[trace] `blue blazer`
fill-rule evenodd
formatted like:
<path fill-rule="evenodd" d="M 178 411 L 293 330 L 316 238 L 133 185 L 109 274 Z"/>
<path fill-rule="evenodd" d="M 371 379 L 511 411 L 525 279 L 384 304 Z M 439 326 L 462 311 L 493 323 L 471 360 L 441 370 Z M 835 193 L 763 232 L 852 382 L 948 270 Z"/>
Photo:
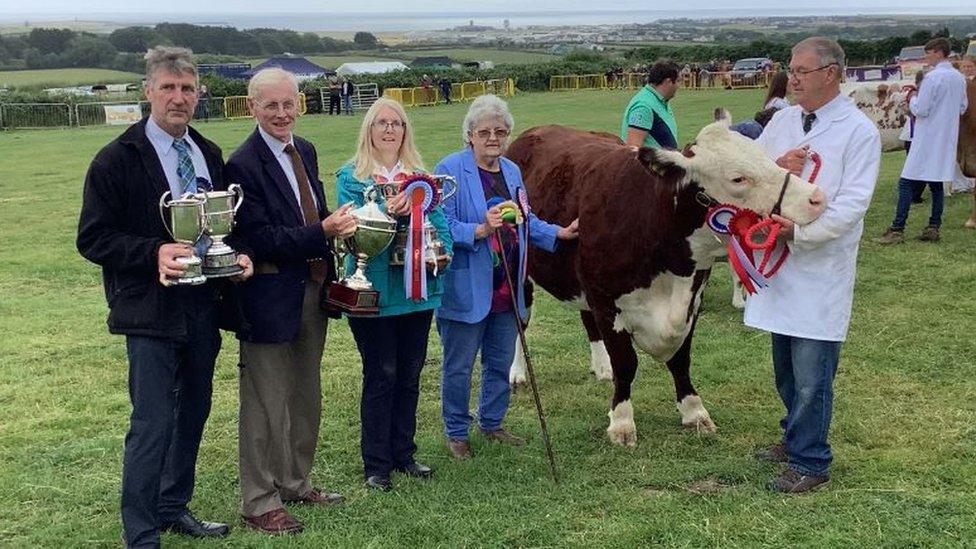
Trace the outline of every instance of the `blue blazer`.
<path fill-rule="evenodd" d="M 457 193 L 444 202 L 444 211 L 453 240 L 453 261 L 445 276 L 445 288 L 441 306 L 437 312 L 439 318 L 468 323 L 478 323 L 490 313 L 493 284 L 493 269 L 490 244 L 486 239 L 475 239 L 475 228 L 486 219 L 487 206 L 483 188 L 472 149 L 468 147 L 443 158 L 432 173 L 450 175 L 456 178 L 459 187 Z M 529 207 L 529 212 L 524 212 L 527 222 L 518 227 L 520 265 L 525 264 L 528 250 L 526 242 L 550 252 L 555 250 L 557 243 L 556 234 L 560 226 L 547 223 L 537 218 Z M 526 193 L 518 165 L 503 157 L 500 162 L 507 187 L 514 201 L 518 203 L 519 190 Z M 520 271 L 515 281 L 519 316 L 525 320 L 524 290 Z"/>
<path fill-rule="evenodd" d="M 298 331 L 303 304 L 305 282 L 309 277 L 308 259 L 324 258 L 328 265 L 327 283 L 335 278 L 334 260 L 331 245 L 320 225 L 306 226 L 300 208 L 288 179 L 274 155 L 257 130 L 230 156 L 225 173 L 228 183 L 239 183 L 243 188 L 244 198 L 236 219 L 235 233 L 254 251 L 255 275 L 239 286 L 243 320 L 237 339 L 257 343 L 279 343 L 293 340 Z M 317 154 L 312 144 L 295 136 L 294 143 L 301 157 L 317 202 L 319 216 L 323 219 L 329 215 L 322 184 L 318 176 Z"/>

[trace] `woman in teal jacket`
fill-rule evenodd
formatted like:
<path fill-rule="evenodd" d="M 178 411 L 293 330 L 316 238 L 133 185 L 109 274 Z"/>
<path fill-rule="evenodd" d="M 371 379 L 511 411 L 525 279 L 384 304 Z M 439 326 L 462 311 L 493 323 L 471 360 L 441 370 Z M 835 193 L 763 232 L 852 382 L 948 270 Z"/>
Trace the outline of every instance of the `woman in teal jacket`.
<path fill-rule="evenodd" d="M 367 487 L 385 491 L 392 489 L 391 472 L 398 471 L 419 478 L 430 478 L 432 469 L 413 460 L 416 449 L 414 441 L 421 369 L 425 361 L 433 311 L 440 306 L 443 287 L 431 264 L 426 269 L 427 298 L 415 300 L 408 297 L 404 280 L 404 266 L 391 265 L 392 245 L 383 252 L 369 259 L 366 268 L 367 277 L 379 293 L 379 315 L 372 317 L 349 317 L 348 321 L 362 358 L 364 379 L 361 403 L 361 448 Z M 412 132 L 403 108 L 393 100 L 379 99 L 366 113 L 359 136 L 356 155 L 337 174 L 337 200 L 339 204 L 353 203 L 357 207 L 364 205 L 366 189 L 377 183 L 398 182 L 423 169 L 421 159 L 414 146 Z M 404 192 L 387 199 L 377 192 L 378 207 L 398 219 L 398 228 L 405 228 L 409 220 L 409 208 Z M 440 205 L 427 215 L 450 257 L 452 247 L 452 239 Z M 344 267 L 347 275 L 352 273 L 354 266 L 351 256 Z M 435 271 L 441 274 L 448 265 L 440 264 Z"/>

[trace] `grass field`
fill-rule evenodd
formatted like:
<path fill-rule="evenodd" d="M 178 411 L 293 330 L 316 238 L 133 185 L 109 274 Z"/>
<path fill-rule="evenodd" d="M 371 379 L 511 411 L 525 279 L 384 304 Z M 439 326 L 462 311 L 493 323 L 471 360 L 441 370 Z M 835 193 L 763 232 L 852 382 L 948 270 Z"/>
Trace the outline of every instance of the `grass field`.
<path fill-rule="evenodd" d="M 226 542 L 202 544 L 167 535 L 163 543 L 172 547 L 690 547 L 897 547 L 972 546 L 976 537 L 976 390 L 972 328 L 976 310 L 976 266 L 972 250 L 976 233 L 960 228 L 971 205 L 971 196 L 949 197 L 942 243 L 883 248 L 869 242 L 891 220 L 894 184 L 905 155 L 887 153 L 862 244 L 852 328 L 837 381 L 833 481 L 826 490 L 798 498 L 769 494 L 762 485 L 778 469 L 752 460 L 752 449 L 775 438 L 781 409 L 772 384 L 768 336 L 745 328 L 730 302 L 727 272 L 721 267 L 707 290 L 693 351 L 693 377 L 720 431 L 711 437 L 681 430 L 668 372 L 645 356 L 633 391 L 639 443 L 634 450 L 610 446 L 604 433 L 611 388 L 587 374 L 589 348 L 576 315 L 540 296 L 529 337 L 563 482 L 558 488 L 550 481 L 529 392 L 515 394 L 507 426 L 530 440 L 522 450 L 488 444 L 474 435 L 474 461 L 453 463 L 444 448 L 439 411 L 439 347 L 433 334 L 419 410 L 418 459 L 436 468 L 436 479 L 426 483 L 395 477 L 395 492 L 373 494 L 362 487 L 358 415 L 361 378 L 359 359 L 344 320 L 332 323 L 323 364 L 324 422 L 313 476 L 318 485 L 342 491 L 349 501 L 340 508 L 295 510 L 308 529 L 300 537 L 273 540 L 244 530 L 238 523 L 236 341 L 226 334 L 215 377 L 214 406 L 201 449 L 193 510 L 202 518 L 238 524 Z M 105 306 L 99 270 L 78 256 L 74 244 L 84 173 L 94 153 L 119 133 L 119 128 L 0 132 L 0 413 L 0 547 L 118 547 L 118 498 L 122 444 L 128 421 L 124 341 L 105 332 Z M 510 101 L 519 129 L 555 122 L 615 132 L 629 92 L 525 94 Z M 761 96 L 756 91 L 682 92 L 674 101 L 683 143 L 691 139 L 717 104 L 728 106 L 738 119 L 754 112 Z M 299 133 L 317 145 L 324 175 L 352 154 L 359 118 L 313 116 L 299 121 Z M 458 147 L 458 130 L 466 105 L 409 110 L 428 166 Z M 253 128 L 247 120 L 197 125 L 229 154 Z M 922 228 L 928 213 L 916 206 L 908 228 L 912 236 Z M 334 179 L 325 180 L 332 197 Z"/>
<path fill-rule="evenodd" d="M 131 83 L 140 84 L 144 75 L 107 69 L 89 68 L 65 68 L 63 69 L 49 69 L 14 71 L 0 71 L 0 86 L 17 87 L 33 86 L 40 87 L 60 87 L 80 85 L 111 84 L 118 83 Z"/>

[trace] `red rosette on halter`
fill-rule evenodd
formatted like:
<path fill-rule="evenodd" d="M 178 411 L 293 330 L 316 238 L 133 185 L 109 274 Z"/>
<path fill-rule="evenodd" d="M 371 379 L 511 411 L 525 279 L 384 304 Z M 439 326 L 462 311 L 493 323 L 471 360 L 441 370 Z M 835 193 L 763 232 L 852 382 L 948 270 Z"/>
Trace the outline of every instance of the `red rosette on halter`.
<path fill-rule="evenodd" d="M 410 210 L 404 266 L 404 277 L 406 298 L 415 301 L 427 300 L 427 290 L 425 260 L 424 256 L 427 246 L 424 224 L 426 216 L 436 207 L 438 200 L 437 183 L 435 179 L 427 174 L 415 173 L 403 181 L 400 185 L 400 191 L 406 194 Z"/>

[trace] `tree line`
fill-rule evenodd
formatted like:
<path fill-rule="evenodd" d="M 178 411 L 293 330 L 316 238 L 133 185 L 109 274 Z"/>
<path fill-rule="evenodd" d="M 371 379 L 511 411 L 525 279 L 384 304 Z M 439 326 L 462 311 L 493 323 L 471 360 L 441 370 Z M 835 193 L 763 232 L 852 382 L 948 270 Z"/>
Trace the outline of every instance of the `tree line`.
<path fill-rule="evenodd" d="M 135 26 L 118 29 L 107 35 L 53 28 L 35 28 L 26 34 L 0 36 L 0 67 L 38 69 L 47 68 L 92 67 L 141 72 L 144 68 L 143 55 L 147 49 L 157 45 L 177 45 L 190 48 L 194 53 L 250 57 L 285 53 L 326 54 L 352 50 L 377 48 L 381 45 L 373 34 L 366 32 L 357 32 L 352 41 L 339 40 L 309 32 L 263 28 L 241 30 L 226 26 L 206 26 L 178 23 L 162 23 L 153 27 Z"/>

